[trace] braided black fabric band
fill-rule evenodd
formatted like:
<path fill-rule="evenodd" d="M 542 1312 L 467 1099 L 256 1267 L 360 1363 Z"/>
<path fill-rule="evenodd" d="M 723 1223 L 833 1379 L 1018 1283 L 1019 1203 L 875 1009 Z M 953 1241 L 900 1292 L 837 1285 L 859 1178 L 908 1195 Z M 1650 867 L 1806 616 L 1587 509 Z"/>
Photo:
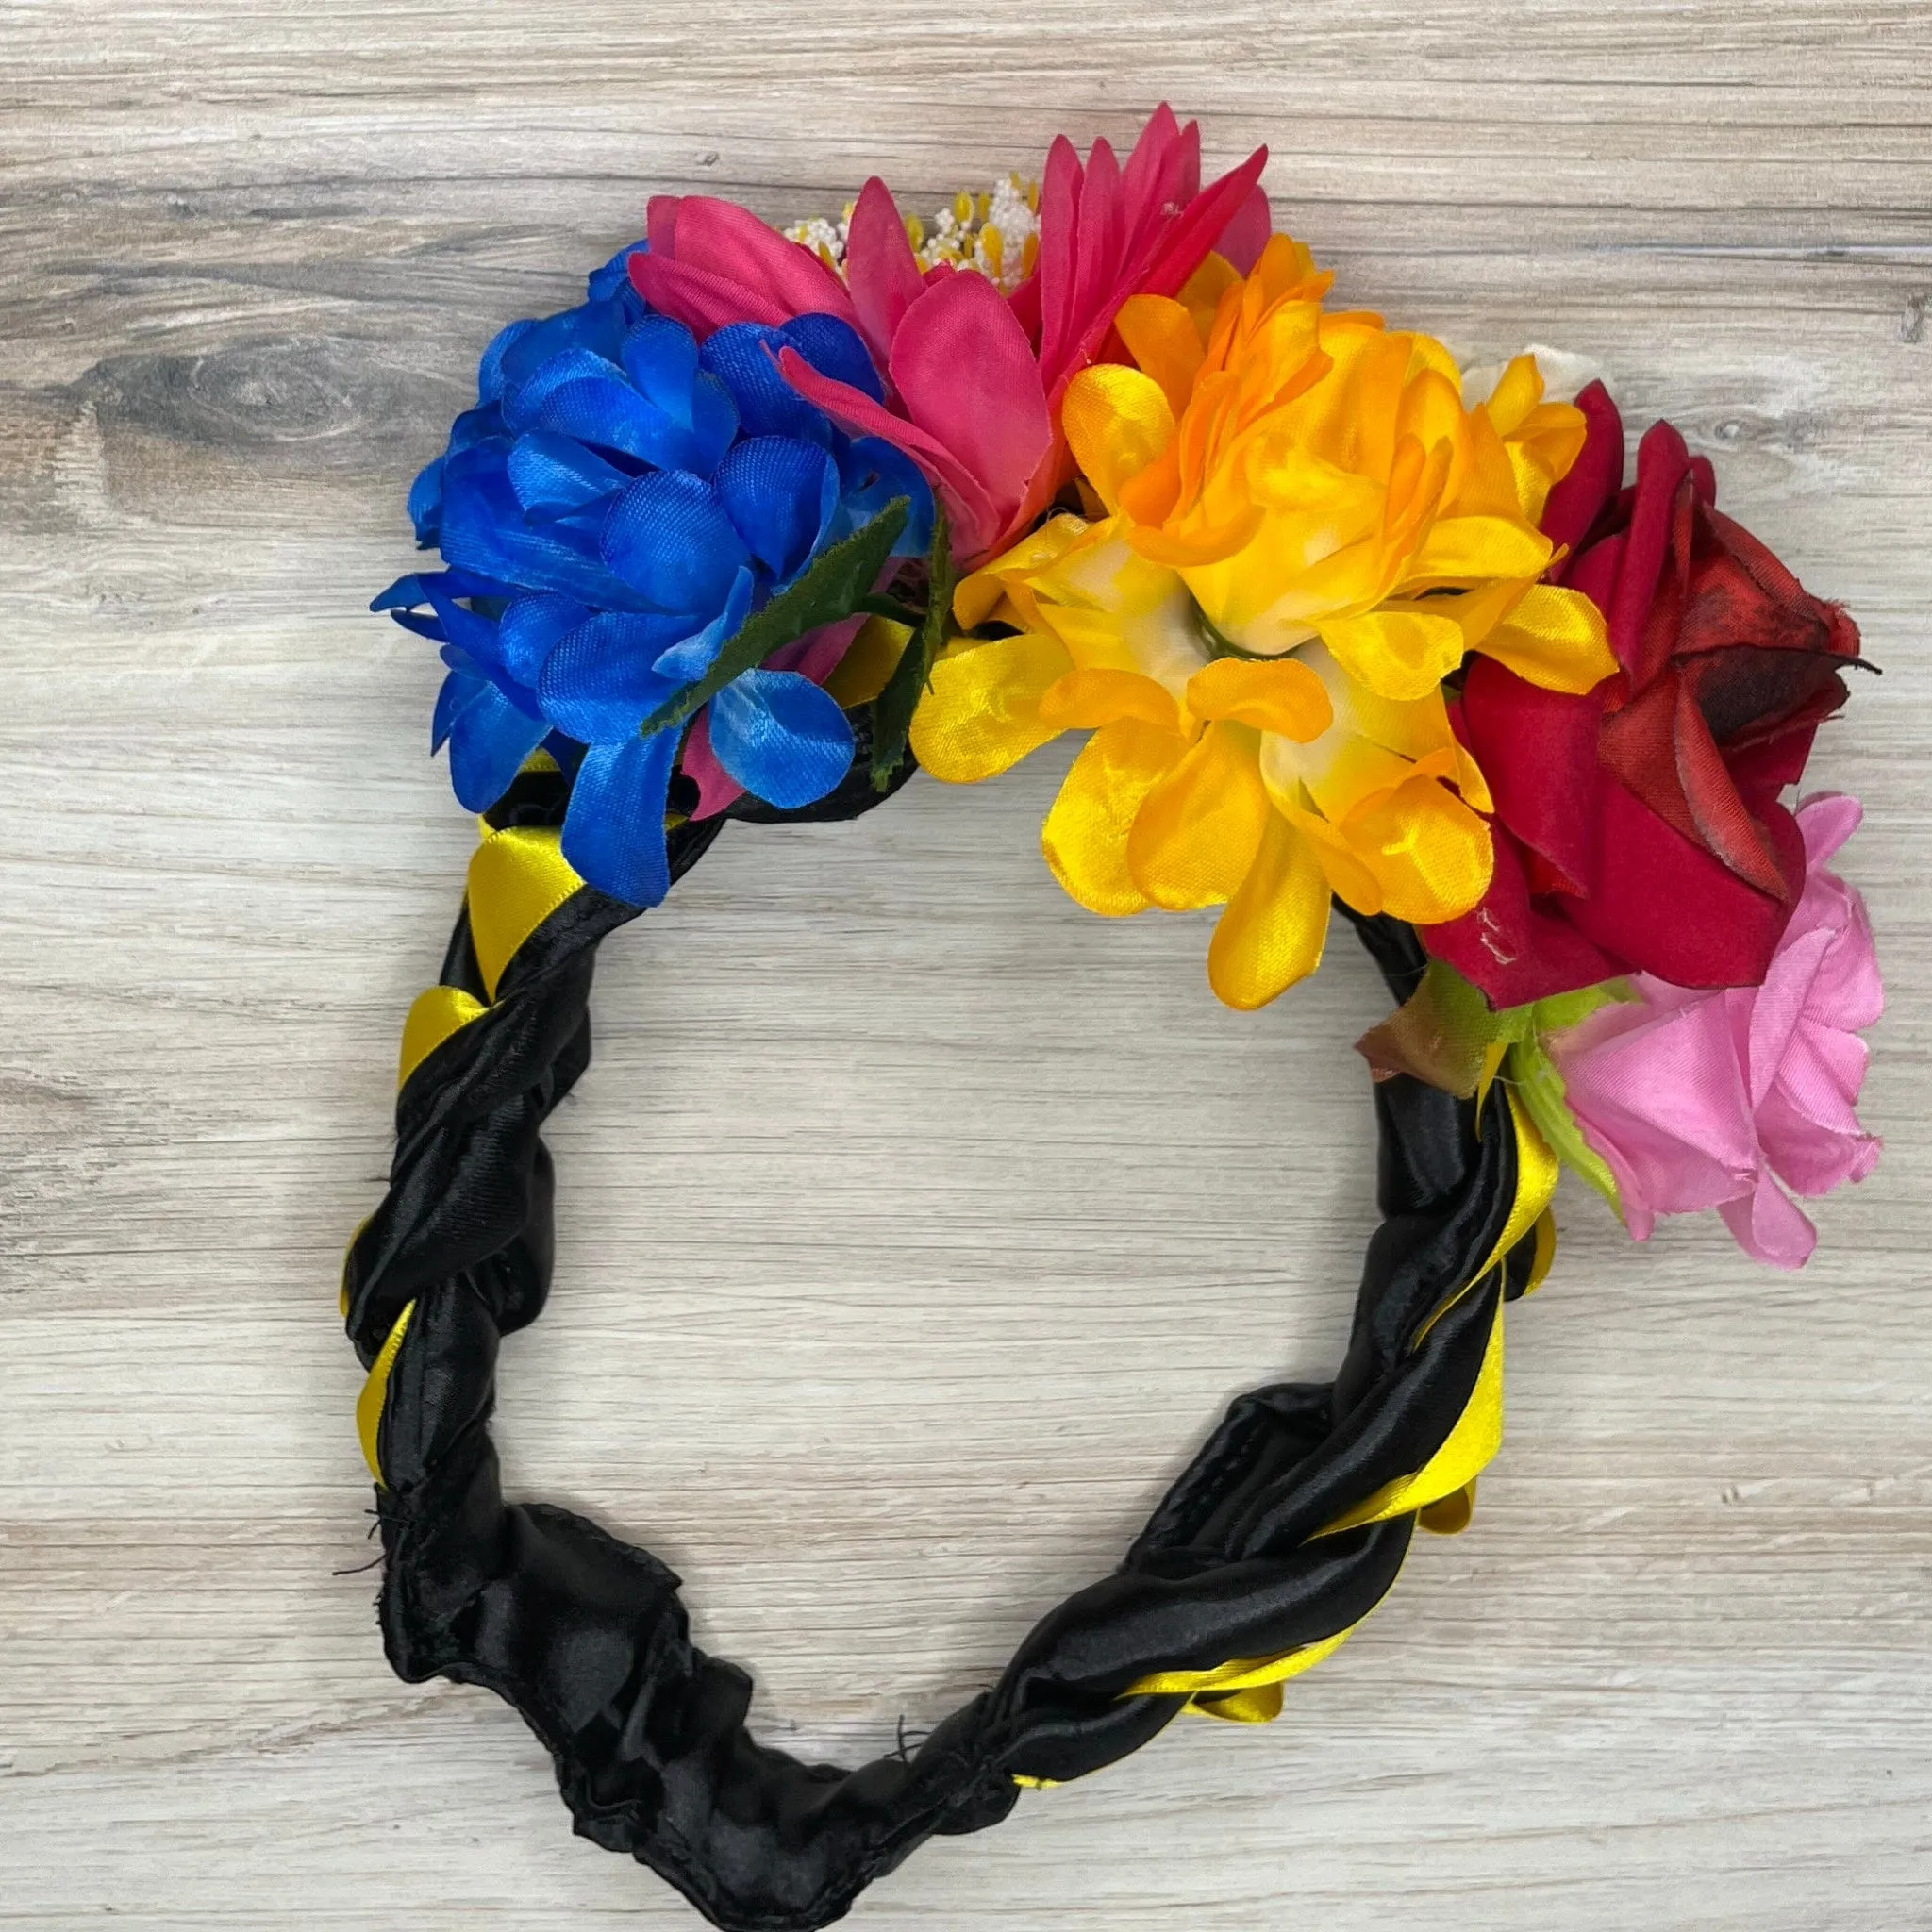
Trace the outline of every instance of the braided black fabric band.
<path fill-rule="evenodd" d="M 1235 1659 L 1269 1660 L 1339 1636 L 1391 1587 L 1418 1520 L 1414 1507 L 1338 1527 L 1432 1461 L 1472 1406 L 1505 1301 L 1531 1285 L 1535 1240 L 1522 1230 L 1518 1144 L 1495 1102 L 1482 1133 L 1474 1106 L 1400 1076 L 1376 1085 L 1381 1224 L 1370 1242 L 1349 1353 L 1332 1384 L 1274 1384 L 1239 1398 L 1112 1573 L 1072 1596 L 1031 1632 L 994 1686 L 943 1722 L 910 1757 L 886 1757 L 854 1771 L 802 1763 L 755 1741 L 744 1725 L 751 1678 L 690 1643 L 677 1577 L 651 1555 L 554 1505 L 505 1503 L 489 1428 L 499 1340 L 540 1313 L 551 1275 L 553 1182 L 541 1126 L 590 1061 L 589 996 L 596 944 L 637 910 L 583 887 L 541 921 L 488 989 L 465 909 L 441 976 L 485 1008 L 421 1058 L 398 1095 L 396 1154 L 388 1196 L 352 1243 L 345 1274 L 347 1330 L 373 1379 L 384 1575 L 378 1612 L 390 1663 L 409 1682 L 438 1674 L 488 1687 L 517 1707 L 551 1752 L 578 1832 L 651 1866 L 725 1932 L 807 1932 L 842 1916 L 861 1889 L 932 1834 L 974 1832 L 1005 1817 L 1021 1786 L 1076 1778 L 1133 1752 L 1191 1702 L 1206 1709 L 1240 1690 L 1131 1690 L 1149 1676 L 1216 1673 Z M 1354 921 L 1397 999 L 1412 991 L 1424 960 L 1413 932 L 1387 920 Z M 557 824 L 566 792 L 553 773 L 525 776 L 491 816 L 496 825 Z M 748 800 L 731 817 L 852 818 L 874 804 L 862 743 L 853 780 L 804 814 L 779 814 Z M 674 877 L 695 863 L 723 827 L 722 818 L 672 834 Z"/>

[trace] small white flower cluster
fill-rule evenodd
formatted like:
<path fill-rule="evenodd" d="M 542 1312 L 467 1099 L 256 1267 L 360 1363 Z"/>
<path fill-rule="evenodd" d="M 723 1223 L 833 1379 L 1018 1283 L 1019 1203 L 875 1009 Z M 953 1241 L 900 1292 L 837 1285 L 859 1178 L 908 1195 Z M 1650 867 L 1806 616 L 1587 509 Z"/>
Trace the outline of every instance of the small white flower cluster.
<path fill-rule="evenodd" d="M 1039 250 L 1039 185 L 1009 174 L 991 190 L 976 195 L 961 191 L 951 205 L 939 210 L 929 225 L 915 214 L 905 217 L 905 226 L 920 267 L 926 270 L 942 263 L 977 270 L 1007 293 L 1018 288 L 1033 272 Z M 787 238 L 809 248 L 830 267 L 842 271 L 854 204 L 847 204 L 837 223 L 820 216 L 798 222 L 783 231 Z"/>

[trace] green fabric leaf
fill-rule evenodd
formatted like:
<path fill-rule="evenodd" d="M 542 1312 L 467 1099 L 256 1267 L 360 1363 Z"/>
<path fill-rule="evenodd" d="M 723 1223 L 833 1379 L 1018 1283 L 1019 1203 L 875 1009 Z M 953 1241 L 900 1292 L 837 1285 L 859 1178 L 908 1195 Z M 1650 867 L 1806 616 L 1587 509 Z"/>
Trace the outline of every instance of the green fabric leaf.
<path fill-rule="evenodd" d="M 874 705 L 871 776 L 874 791 L 884 791 L 904 759 L 913 712 L 927 685 L 933 660 L 946 641 L 956 580 L 945 513 L 936 497 L 925 613 Z"/>
<path fill-rule="evenodd" d="M 1486 1047 L 1497 1037 L 1500 1018 L 1474 986 L 1443 961 L 1431 959 L 1416 991 L 1406 1004 L 1357 1041 L 1357 1046 L 1378 1076 L 1404 1073 L 1465 1099 L 1474 1095 L 1482 1074 Z"/>
<path fill-rule="evenodd" d="M 1563 1077 L 1538 1039 L 1512 1044 L 1505 1060 L 1504 1074 L 1554 1153 L 1605 1197 L 1621 1216 L 1621 1202 L 1613 1175 L 1602 1158 L 1589 1144 L 1568 1105 Z"/>
<path fill-rule="evenodd" d="M 1602 1158 L 1591 1148 L 1567 1104 L 1564 1081 L 1542 1043 L 1548 1035 L 1574 1026 L 1606 1005 L 1633 997 L 1625 982 L 1615 980 L 1511 1008 L 1492 1008 L 1478 989 L 1444 961 L 1430 959 L 1419 989 L 1403 1007 L 1357 1042 L 1379 1078 L 1404 1073 L 1465 1099 L 1475 1096 L 1497 1068 L 1524 1103 L 1553 1151 L 1621 1211 L 1613 1176 Z"/>
<path fill-rule="evenodd" d="M 753 615 L 724 645 L 704 676 L 684 687 L 642 722 L 641 736 L 649 737 L 663 729 L 682 725 L 714 695 L 740 675 L 763 664 L 772 655 L 816 628 L 853 614 L 870 596 L 910 511 L 908 498 L 895 497 L 856 532 L 820 554 L 801 576 Z"/>

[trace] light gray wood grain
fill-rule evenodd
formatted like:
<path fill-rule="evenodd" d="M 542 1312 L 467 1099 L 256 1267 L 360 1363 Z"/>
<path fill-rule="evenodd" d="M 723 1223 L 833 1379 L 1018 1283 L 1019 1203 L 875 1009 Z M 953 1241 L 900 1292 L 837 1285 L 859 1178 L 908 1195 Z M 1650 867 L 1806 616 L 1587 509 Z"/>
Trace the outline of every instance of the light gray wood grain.
<path fill-rule="evenodd" d="M 1466 1536 L 1420 1547 L 1389 1604 L 1260 1730 L 1190 1723 L 1089 1784 L 1030 1798 L 997 1834 L 932 1845 L 859 1906 L 868 1926 L 1038 1927 L 1888 1928 L 1932 1924 L 1932 1294 L 1926 613 L 1932 607 L 1932 21 L 1921 4 L 1126 4 L 538 0 L 452 8 L 355 0 L 0 4 L 0 745 L 8 793 L 0 834 L 0 1924 L 359 1927 L 695 1923 L 653 1878 L 571 1838 L 539 1747 L 484 1693 L 393 1682 L 372 1624 L 365 1489 L 349 1414 L 360 1377 L 333 1315 L 338 1255 L 382 1174 L 396 1024 L 437 962 L 471 833 L 424 751 L 432 657 L 362 605 L 409 557 L 400 501 L 502 320 L 559 304 L 669 187 L 738 194 L 774 220 L 838 206 L 875 166 L 918 208 L 1035 159 L 1054 128 L 1124 138 L 1159 96 L 1202 116 L 1213 158 L 1268 141 L 1276 213 L 1340 271 L 1341 291 L 1488 357 L 1537 337 L 1602 355 L 1637 423 L 1668 409 L 1719 462 L 1724 497 L 1822 592 L 1850 601 L 1887 675 L 1823 741 L 1814 771 L 1869 805 L 1847 868 L 1871 894 L 1892 992 L 1868 1100 L 1889 1158 L 1865 1188 L 1823 1206 L 1820 1258 L 1795 1280 L 1753 1269 L 1712 1222 L 1631 1247 L 1589 1199 L 1565 1193 L 1557 1274 L 1511 1325 L 1508 1438 Z M 1244 1019 L 1206 993 L 1199 921 L 1093 922 L 1058 895 L 1033 848 L 1053 754 L 970 797 L 926 784 L 852 828 L 731 833 L 669 905 L 605 949 L 594 1070 L 556 1124 L 564 1237 L 552 1310 L 506 1352 L 502 1439 L 510 1478 L 651 1543 L 685 1574 L 701 1640 L 754 1666 L 765 1734 L 801 1750 L 870 1755 L 984 1683 L 1036 1614 L 1104 1565 L 1230 1392 L 1337 1359 L 1370 1209 L 1366 1080 L 1347 1044 L 1380 1002 L 1345 941 L 1313 986 Z"/>

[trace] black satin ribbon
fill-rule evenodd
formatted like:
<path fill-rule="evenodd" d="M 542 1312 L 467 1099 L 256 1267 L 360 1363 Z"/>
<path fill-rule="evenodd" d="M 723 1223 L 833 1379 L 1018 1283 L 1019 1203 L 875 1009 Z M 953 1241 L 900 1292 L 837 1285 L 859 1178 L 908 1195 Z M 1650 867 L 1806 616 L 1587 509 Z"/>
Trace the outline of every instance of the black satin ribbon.
<path fill-rule="evenodd" d="M 549 1750 L 578 1833 L 651 1866 L 724 1932 L 808 1932 L 843 1916 L 859 1891 L 931 1835 L 975 1832 L 1006 1817 L 1024 1779 L 1064 1782 L 1117 1760 L 1162 1730 L 1188 1699 L 1124 1692 L 1144 1676 L 1276 1655 L 1333 1635 L 1366 1614 L 1391 1585 L 1415 1527 L 1412 1514 L 1323 1536 L 1324 1526 L 1427 1463 L 1470 1402 L 1498 1306 L 1530 1281 L 1530 1239 L 1432 1323 L 1442 1304 L 1473 1280 L 1507 1227 L 1516 1190 L 1516 1145 L 1507 1131 L 1477 1135 L 1471 1105 L 1401 1076 L 1376 1084 L 1381 1224 L 1370 1242 L 1348 1355 L 1332 1384 L 1274 1384 L 1240 1397 L 1163 1500 L 1115 1572 L 1073 1595 L 1031 1631 L 995 1685 L 941 1723 L 914 1752 L 848 1770 L 805 1763 L 754 1740 L 743 1722 L 753 1683 L 742 1668 L 693 1647 L 673 1572 L 579 1515 L 544 1503 L 506 1503 L 489 1428 L 499 1340 L 540 1313 L 552 1274 L 554 1179 L 541 1126 L 590 1061 L 589 995 L 596 943 L 638 910 L 584 888 L 535 930 L 505 970 L 490 1009 L 428 1053 L 398 1095 L 396 1151 L 389 1194 L 352 1244 L 346 1273 L 348 1333 L 367 1367 L 408 1304 L 416 1305 L 390 1374 L 377 1441 L 386 1485 L 376 1491 L 386 1565 L 378 1609 L 389 1661 L 405 1681 L 439 1675 L 488 1687 L 518 1708 Z M 1398 1001 L 1414 990 L 1424 958 L 1411 928 L 1349 914 Z M 801 814 L 742 801 L 731 819 L 851 819 L 877 803 L 862 741 L 853 779 Z M 494 824 L 559 823 L 566 783 L 554 774 L 525 775 L 490 816 Z M 465 917 L 458 920 L 441 979 L 485 998 Z M 689 871 L 723 829 L 723 817 L 672 833 L 673 877 Z"/>

